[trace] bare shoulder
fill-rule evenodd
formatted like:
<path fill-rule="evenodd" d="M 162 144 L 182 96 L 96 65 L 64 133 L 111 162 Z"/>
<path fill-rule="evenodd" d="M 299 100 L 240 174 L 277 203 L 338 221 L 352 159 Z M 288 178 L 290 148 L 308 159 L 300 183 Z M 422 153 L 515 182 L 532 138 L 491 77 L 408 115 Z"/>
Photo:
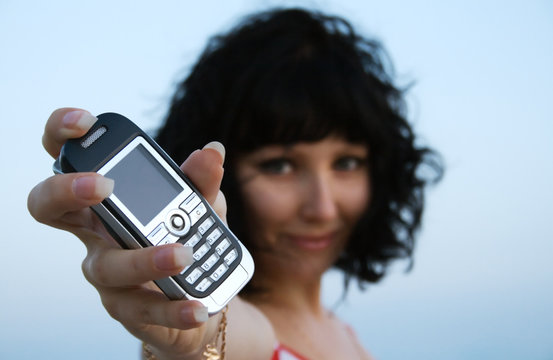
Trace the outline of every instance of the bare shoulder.
<path fill-rule="evenodd" d="M 227 355 L 229 360 L 239 359 L 241 360 L 256 359 L 270 359 L 276 343 L 276 336 L 273 328 L 268 318 L 255 306 L 237 296 L 231 303 L 228 311 L 227 344 Z"/>
<path fill-rule="evenodd" d="M 342 328 L 342 329 L 347 335 L 350 339 L 352 341 L 353 345 L 361 358 L 361 359 L 366 360 L 375 360 L 375 359 L 362 344 L 359 339 L 355 330 L 347 323 L 332 314 L 333 321 L 334 320 L 338 327 Z"/>

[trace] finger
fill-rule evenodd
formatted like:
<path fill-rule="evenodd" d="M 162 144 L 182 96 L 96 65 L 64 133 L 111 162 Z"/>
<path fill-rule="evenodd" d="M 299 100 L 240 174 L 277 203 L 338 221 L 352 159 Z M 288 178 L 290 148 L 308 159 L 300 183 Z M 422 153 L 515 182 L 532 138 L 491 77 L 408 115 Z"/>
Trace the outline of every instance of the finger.
<path fill-rule="evenodd" d="M 208 143 L 202 150 L 195 150 L 180 167 L 195 185 L 209 203 L 213 204 L 217 197 L 223 175 L 224 149 L 223 145 L 217 142 Z"/>
<path fill-rule="evenodd" d="M 178 243 L 161 246 L 148 247 L 143 249 L 127 250 L 119 248 L 96 247 L 90 250 L 82 265 L 83 272 L 88 281 L 98 287 L 127 287 L 139 285 L 150 281 L 165 278 L 172 275 L 176 275 L 193 262 L 192 253 L 192 248 Z"/>
<path fill-rule="evenodd" d="M 223 144 L 217 141 L 212 141 L 204 146 L 202 150 L 213 150 L 217 152 L 221 157 L 221 162 L 224 163 L 225 156 L 226 152 L 225 148 Z"/>
<path fill-rule="evenodd" d="M 74 108 L 62 108 L 54 111 L 50 116 L 45 126 L 45 130 L 42 139 L 43 146 L 49 154 L 55 158 L 59 155 L 61 148 L 66 141 L 71 138 L 77 138 L 83 136 L 95 122 L 98 119 L 85 110 Z"/>
<path fill-rule="evenodd" d="M 105 291 L 101 293 L 102 302 L 110 316 L 124 324 L 127 328 L 133 332 L 145 331 L 149 327 L 153 325 L 162 326 L 167 328 L 180 329 L 184 330 L 200 326 L 203 323 L 209 319 L 207 308 L 197 301 L 184 300 L 182 301 L 171 301 L 167 299 L 163 293 L 142 288 L 136 288 L 132 289 L 127 289 L 111 291 Z"/>
<path fill-rule="evenodd" d="M 79 217 L 74 217 L 70 223 L 64 217 L 67 213 L 81 210 L 98 203 L 111 194 L 114 186 L 114 181 L 95 173 L 72 173 L 74 174 L 55 175 L 45 180 L 34 187 L 29 194 L 27 203 L 28 209 L 32 216 L 38 221 L 46 224 L 65 229 L 68 226 L 81 226 L 85 223 L 79 223 Z"/>
<path fill-rule="evenodd" d="M 227 209 L 226 200 L 224 195 L 222 191 L 219 191 L 215 200 L 213 204 L 212 203 L 212 207 L 221 219 L 226 223 L 226 215 Z"/>

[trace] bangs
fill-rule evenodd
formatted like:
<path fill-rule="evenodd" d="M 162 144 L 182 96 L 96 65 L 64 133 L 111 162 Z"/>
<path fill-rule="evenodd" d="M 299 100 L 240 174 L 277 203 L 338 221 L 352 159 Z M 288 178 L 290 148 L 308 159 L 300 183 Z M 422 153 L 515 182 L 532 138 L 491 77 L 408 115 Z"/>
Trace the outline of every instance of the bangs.
<path fill-rule="evenodd" d="M 347 69 L 337 68 L 339 61 L 331 61 L 328 57 L 315 55 L 304 59 L 291 58 L 280 62 L 272 68 L 252 72 L 258 74 L 264 74 L 263 78 L 251 79 L 251 86 L 243 87 L 250 89 L 251 93 L 247 95 L 234 119 L 233 141 L 239 150 L 247 152 L 268 144 L 287 145 L 298 142 L 312 142 L 320 140 L 330 135 L 340 136 L 352 142 L 361 142 L 367 140 L 367 132 L 365 128 L 361 109 L 355 104 L 353 92 L 358 88 L 347 75 Z"/>

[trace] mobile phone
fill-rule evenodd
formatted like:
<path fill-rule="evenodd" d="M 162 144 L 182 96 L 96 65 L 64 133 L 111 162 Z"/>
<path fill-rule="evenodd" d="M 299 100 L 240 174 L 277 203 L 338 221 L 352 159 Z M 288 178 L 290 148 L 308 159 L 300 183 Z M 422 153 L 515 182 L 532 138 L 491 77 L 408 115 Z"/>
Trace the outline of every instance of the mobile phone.
<path fill-rule="evenodd" d="M 203 303 L 211 314 L 218 312 L 243 288 L 253 275 L 254 263 L 250 253 L 228 228 L 180 169 L 155 141 L 130 120 L 116 113 L 105 113 L 98 116 L 98 120 L 83 137 L 67 140 L 53 166 L 54 173 L 95 172 L 115 180 L 114 192 L 98 205 L 92 206 L 92 210 L 98 215 L 108 230 L 123 248 L 134 249 L 178 242 L 193 247 L 194 263 L 186 268 L 178 275 L 154 281 L 169 299 L 194 299 Z"/>

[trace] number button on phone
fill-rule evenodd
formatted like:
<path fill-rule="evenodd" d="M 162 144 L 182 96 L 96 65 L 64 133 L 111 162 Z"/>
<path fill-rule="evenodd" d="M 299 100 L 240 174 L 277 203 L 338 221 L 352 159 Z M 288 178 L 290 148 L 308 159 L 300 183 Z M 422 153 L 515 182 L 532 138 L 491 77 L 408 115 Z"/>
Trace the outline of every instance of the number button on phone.
<path fill-rule="evenodd" d="M 211 217 L 209 217 L 203 221 L 201 225 L 199 225 L 198 230 L 202 235 L 206 233 L 211 227 L 214 223 L 214 219 Z"/>
<path fill-rule="evenodd" d="M 222 255 L 227 248 L 231 245 L 229 240 L 227 239 L 229 238 L 224 238 L 217 246 L 215 250 L 217 254 Z"/>
<path fill-rule="evenodd" d="M 201 266 L 204 271 L 209 271 L 212 267 L 212 266 L 216 264 L 219 258 L 217 255 L 218 254 L 212 254 Z"/>
<path fill-rule="evenodd" d="M 217 281 L 228 269 L 227 265 L 223 263 L 212 273 L 211 278 L 212 280 Z"/>
<path fill-rule="evenodd" d="M 186 278 L 186 281 L 191 285 L 195 283 L 202 274 L 203 273 L 199 268 L 195 268 Z"/>
<path fill-rule="evenodd" d="M 222 234 L 222 232 L 220 228 L 216 228 L 208 237 L 207 235 L 206 241 L 207 241 L 209 245 L 213 245 L 220 237 Z"/>
<path fill-rule="evenodd" d="M 197 261 L 201 259 L 209 250 L 210 248 L 208 244 L 204 244 L 193 254 L 193 258 Z"/>
<path fill-rule="evenodd" d="M 185 243 L 184 245 L 187 246 L 194 247 L 201 239 L 201 235 L 197 233 L 196 233 L 190 237 Z"/>
<path fill-rule="evenodd" d="M 196 287 L 195 289 L 200 292 L 204 292 L 206 290 L 211 286 L 212 282 L 210 279 L 206 278 L 204 278 Z"/>
<path fill-rule="evenodd" d="M 228 253 L 224 258 L 225 263 L 228 265 L 230 265 L 237 257 L 237 253 L 236 249 L 234 249 Z"/>

